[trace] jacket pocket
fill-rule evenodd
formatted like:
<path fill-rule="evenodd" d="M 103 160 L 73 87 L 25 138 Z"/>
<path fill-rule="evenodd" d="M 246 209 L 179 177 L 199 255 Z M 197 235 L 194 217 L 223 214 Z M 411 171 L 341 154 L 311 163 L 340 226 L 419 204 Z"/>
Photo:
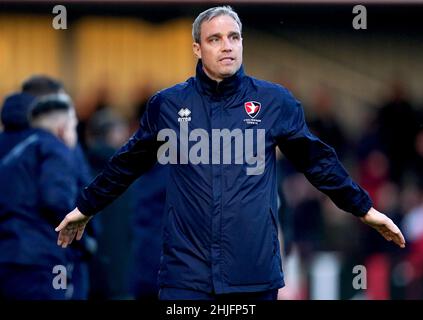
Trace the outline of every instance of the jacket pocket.
<path fill-rule="evenodd" d="M 277 248 L 276 242 L 277 236 L 277 230 L 275 227 L 274 220 L 268 206 L 261 208 L 257 206 L 256 210 L 251 209 L 236 213 L 236 218 L 231 221 L 230 225 L 226 224 L 222 236 L 222 253 L 223 261 L 222 270 L 226 280 L 229 284 L 242 286 L 267 284 L 273 280 L 274 259 Z"/>

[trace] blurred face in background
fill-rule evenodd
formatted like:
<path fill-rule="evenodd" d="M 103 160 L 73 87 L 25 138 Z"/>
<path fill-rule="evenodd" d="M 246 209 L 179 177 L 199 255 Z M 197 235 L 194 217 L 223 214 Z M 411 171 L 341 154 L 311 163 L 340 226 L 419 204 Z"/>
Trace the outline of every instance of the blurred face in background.
<path fill-rule="evenodd" d="M 243 49 L 240 28 L 234 19 L 227 15 L 222 15 L 213 18 L 209 21 L 204 21 L 201 25 L 201 42 L 193 44 L 194 53 L 198 59 L 202 59 L 203 68 L 206 74 L 213 80 L 220 81 L 235 74 L 239 69 L 242 63 L 242 53 Z"/>

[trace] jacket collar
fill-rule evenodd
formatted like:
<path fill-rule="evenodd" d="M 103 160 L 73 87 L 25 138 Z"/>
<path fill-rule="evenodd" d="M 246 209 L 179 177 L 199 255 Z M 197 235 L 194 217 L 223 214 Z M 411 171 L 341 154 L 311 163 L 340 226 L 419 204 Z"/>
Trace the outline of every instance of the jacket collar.
<path fill-rule="evenodd" d="M 201 91 L 209 96 L 213 96 L 217 97 L 222 96 L 226 97 L 232 95 L 239 90 L 242 80 L 245 76 L 244 70 L 242 65 L 236 73 L 230 77 L 224 79 L 220 82 L 210 79 L 204 71 L 201 59 L 199 59 L 196 68 L 196 79 Z"/>

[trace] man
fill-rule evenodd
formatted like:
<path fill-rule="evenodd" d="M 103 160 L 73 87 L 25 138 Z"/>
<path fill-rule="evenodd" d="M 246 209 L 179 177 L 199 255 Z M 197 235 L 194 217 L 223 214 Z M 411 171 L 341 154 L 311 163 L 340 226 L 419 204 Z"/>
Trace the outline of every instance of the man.
<path fill-rule="evenodd" d="M 68 254 L 69 258 L 68 269 L 68 274 L 71 284 L 67 293 L 67 297 L 72 299 L 79 300 L 87 299 L 89 292 L 89 277 L 88 262 L 95 252 L 97 247 L 97 242 L 95 238 L 98 227 L 97 220 L 96 223 L 92 223 L 83 241 L 72 247 Z M 32 75 L 23 81 L 21 87 L 22 95 L 30 95 L 34 97 L 40 97 L 51 94 L 67 94 L 62 82 L 46 75 Z M 78 189 L 89 183 L 92 178 L 91 170 L 79 142 L 73 149 L 75 165 L 78 169 L 77 173 L 78 183 Z M 18 114 L 17 119 L 27 118 L 29 104 L 14 105 L 14 114 Z M 29 126 L 28 120 L 26 119 L 27 125 L 21 119 L 21 129 Z"/>
<path fill-rule="evenodd" d="M 66 96 L 60 95 L 50 95 L 35 101 L 31 113 L 31 128 L 14 132 L 7 131 L 0 136 L 1 157 L 0 162 L 0 252 L 0 299 L 34 300 L 66 299 L 66 277 L 58 279 L 56 289 L 53 284 L 57 266 L 66 266 L 68 261 L 65 251 L 50 243 L 56 238 L 52 227 L 58 223 L 74 205 L 77 193 L 77 171 L 74 163 L 72 150 L 76 143 L 76 126 L 77 122 L 74 110 Z M 14 94 L 6 100 L 3 120 L 7 119 L 7 110 L 17 110 L 7 107 L 10 100 L 22 98 L 22 94 Z"/>
<path fill-rule="evenodd" d="M 32 75 L 23 82 L 21 87 L 22 92 L 11 95 L 6 99 L 1 112 L 1 118 L 4 130 L 0 137 L 0 158 L 4 156 L 10 149 L 29 136 L 33 133 L 30 127 L 29 116 L 29 109 L 31 104 L 35 98 L 51 94 L 66 94 L 62 83 L 54 78 L 42 75 Z M 86 299 L 88 296 L 88 287 L 89 283 L 87 259 L 91 257 L 96 247 L 96 243 L 93 237 L 94 233 L 93 224 L 90 223 L 89 236 L 84 238 L 85 241 L 80 242 L 67 252 L 68 260 L 67 264 L 68 288 L 66 294 L 66 298 L 79 299 Z M 87 184 L 91 179 L 91 173 L 79 143 L 75 148 L 72 149 L 75 157 L 75 165 L 78 169 L 75 173 L 78 179 L 78 189 Z"/>
<path fill-rule="evenodd" d="M 151 168 L 158 157 L 165 157 L 171 165 L 167 192 L 163 252 L 159 277 L 160 299 L 214 299 L 238 297 L 266 300 L 276 299 L 277 289 L 284 286 L 276 224 L 277 202 L 275 151 L 277 145 L 291 162 L 321 191 L 325 193 L 341 208 L 352 213 L 376 229 L 388 240 L 392 240 L 402 248 L 406 244 L 400 231 L 389 218 L 375 210 L 369 197 L 350 177 L 339 162 L 333 149 L 308 132 L 301 104 L 283 87 L 245 75 L 242 65 L 242 25 L 236 13 L 229 7 L 215 7 L 201 13 L 193 23 L 194 53 L 199 59 L 195 77 L 173 87 L 156 93 L 151 99 L 138 131 L 112 158 L 104 170 L 81 194 L 77 202 L 77 208 L 70 212 L 58 227 L 58 245 L 65 247 L 75 238 L 79 240 L 90 217 L 117 197 L 139 176 Z"/>

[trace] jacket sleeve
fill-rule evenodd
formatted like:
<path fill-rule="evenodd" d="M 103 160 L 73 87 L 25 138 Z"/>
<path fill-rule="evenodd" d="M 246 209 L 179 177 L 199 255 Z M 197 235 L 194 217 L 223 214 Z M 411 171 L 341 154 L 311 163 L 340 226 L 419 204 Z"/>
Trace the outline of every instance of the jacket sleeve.
<path fill-rule="evenodd" d="M 160 97 L 158 93 L 149 100 L 146 111 L 142 117 L 140 123 L 140 127 L 124 146 L 119 149 L 109 160 L 102 172 L 86 187 L 82 191 L 78 197 L 77 202 L 78 209 L 85 215 L 93 215 L 107 206 L 123 193 L 130 185 L 134 181 L 145 172 L 152 168 L 157 161 L 157 151 L 160 145 L 157 139 L 158 126 L 157 124 L 160 111 Z"/>
<path fill-rule="evenodd" d="M 372 206 L 372 201 L 367 192 L 354 182 L 339 160 L 334 149 L 323 142 L 309 131 L 306 123 L 303 109 L 299 101 L 296 100 L 288 90 L 283 96 L 283 102 L 281 105 L 281 112 L 277 123 L 275 136 L 276 142 L 282 152 L 294 166 L 297 170 L 303 173 L 313 186 L 328 196 L 341 209 L 351 213 L 357 216 L 364 216 Z"/>

